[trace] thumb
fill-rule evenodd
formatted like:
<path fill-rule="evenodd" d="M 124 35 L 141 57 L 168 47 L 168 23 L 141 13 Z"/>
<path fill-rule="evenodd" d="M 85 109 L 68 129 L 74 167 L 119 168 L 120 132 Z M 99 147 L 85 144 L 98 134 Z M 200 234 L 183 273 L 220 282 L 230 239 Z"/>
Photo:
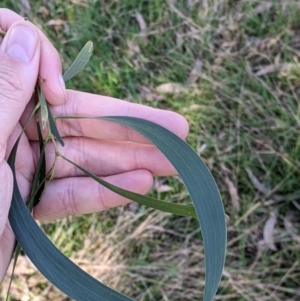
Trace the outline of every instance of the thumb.
<path fill-rule="evenodd" d="M 37 78 L 39 66 L 40 46 L 39 36 L 33 25 L 25 21 L 20 21 L 12 25 L 6 34 L 2 42 L 0 49 L 0 133 L 0 163 L 4 157 L 7 141 L 23 112 L 33 93 Z"/>
<path fill-rule="evenodd" d="M 11 199 L 13 182 L 12 173 L 4 158 L 8 139 L 19 120 L 24 108 L 31 98 L 36 83 L 39 66 L 40 48 L 40 44 L 36 30 L 29 22 L 22 21 L 14 24 L 10 28 L 4 38 L 0 47 L 0 181 L 1 185 L 0 192 L 0 200 L 1 204 L 0 209 L 0 283 L 5 273 L 6 268 L 10 260 L 14 244 L 14 240 L 11 232 L 4 234 L 5 226 L 7 223 L 7 217 Z"/>

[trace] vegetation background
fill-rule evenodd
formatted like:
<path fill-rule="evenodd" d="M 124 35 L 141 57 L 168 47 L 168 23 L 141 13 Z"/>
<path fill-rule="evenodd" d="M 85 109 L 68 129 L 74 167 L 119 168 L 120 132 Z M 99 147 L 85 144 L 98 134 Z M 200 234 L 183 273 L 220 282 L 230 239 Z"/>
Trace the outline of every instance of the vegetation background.
<path fill-rule="evenodd" d="M 228 216 L 228 250 L 225 270 L 216 300 L 248 300 L 267 301 L 300 300 L 300 62 L 300 2 L 291 0 L 123 0 L 57 0 L 13 1 L 3 0 L 1 6 L 11 8 L 29 18 L 45 31 L 60 53 L 65 69 L 88 39 L 94 41 L 94 53 L 88 67 L 70 83 L 69 87 L 120 98 L 147 105 L 176 111 L 186 116 L 190 124 L 190 133 L 188 140 L 210 168 L 219 186 Z M 160 300 L 167 301 L 200 300 L 203 292 L 204 270 L 203 247 L 195 219 L 173 216 L 131 204 L 124 207 L 92 215 L 68 218 L 42 224 L 44 229 L 58 247 L 84 269 L 108 285 L 138 300 Z M 12 289 L 12 300 L 53 300 L 58 301 L 69 300 L 43 278 L 25 257 L 20 257 Z M 156 178 L 151 195 L 178 202 L 188 202 L 188 197 L 179 178 Z M 4 298 L 9 278 L 1 284 L 0 295 Z"/>

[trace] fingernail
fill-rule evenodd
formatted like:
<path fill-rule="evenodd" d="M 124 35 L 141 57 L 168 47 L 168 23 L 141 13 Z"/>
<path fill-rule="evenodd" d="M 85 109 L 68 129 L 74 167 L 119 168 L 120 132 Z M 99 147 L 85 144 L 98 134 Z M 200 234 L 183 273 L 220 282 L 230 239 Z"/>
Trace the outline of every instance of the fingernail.
<path fill-rule="evenodd" d="M 30 28 L 24 25 L 17 25 L 8 33 L 8 41 L 6 47 L 6 54 L 12 58 L 16 59 L 23 62 L 30 62 L 33 58 L 37 45 L 37 41 L 38 41 L 36 33 Z"/>
<path fill-rule="evenodd" d="M 59 81 L 64 94 L 65 100 L 67 99 L 67 96 L 65 83 L 62 75 L 60 73 L 59 77 Z"/>

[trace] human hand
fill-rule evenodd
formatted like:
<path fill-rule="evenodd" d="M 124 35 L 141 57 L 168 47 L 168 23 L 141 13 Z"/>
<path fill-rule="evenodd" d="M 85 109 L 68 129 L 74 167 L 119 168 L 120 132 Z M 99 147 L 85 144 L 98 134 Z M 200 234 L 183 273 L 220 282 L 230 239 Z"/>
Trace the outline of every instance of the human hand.
<path fill-rule="evenodd" d="M 4 275 L 14 247 L 14 236 L 7 219 L 12 191 L 12 175 L 6 161 L 11 149 L 35 104 L 30 100 L 38 74 L 47 81 L 42 85 L 53 115 L 104 116 L 118 115 L 140 117 L 157 123 L 169 129 L 182 138 L 186 137 L 188 130 L 187 122 L 183 117 L 175 113 L 151 108 L 111 98 L 71 90 L 67 90 L 65 97 L 59 78 L 61 72 L 59 58 L 56 51 L 44 35 L 28 22 L 21 21 L 12 25 L 7 19 L 5 24 L 0 24 L 1 28 L 5 31 L 9 30 L 1 45 L 0 78 L 0 109 L 0 124 L 1 132 L 6 132 L 0 136 L 0 182 L 3 186 L 0 191 L 0 199 L 2 203 L 0 211 L 0 280 Z M 158 150 L 139 134 L 122 126 L 103 121 L 76 119 L 77 120 L 58 119 L 57 126 L 59 131 L 65 142 L 64 148 L 57 145 L 60 152 L 66 157 L 115 185 L 140 193 L 145 193 L 152 187 L 153 175 L 171 175 L 177 172 Z M 51 219 L 60 218 L 67 215 L 75 215 L 100 211 L 112 207 L 128 203 L 127 199 L 123 198 L 104 188 L 59 157 L 56 164 L 53 180 L 47 183 L 45 192 L 40 202 L 34 209 L 33 214 L 36 219 Z M 16 160 L 16 174 L 19 186 L 23 199 L 27 200 L 29 196 L 33 173 L 38 159 L 39 149 L 35 127 L 32 122 L 21 139 Z M 33 30 L 34 38 L 29 39 L 22 33 L 23 40 L 35 42 L 36 46 L 31 61 L 23 62 L 10 57 L 7 52 L 8 41 L 18 25 L 27 26 Z M 47 168 L 51 167 L 55 157 L 53 146 L 48 145 L 46 150 Z M 48 74 L 46 66 L 53 68 L 53 72 Z M 2 11 L 0 8 L 0 19 L 2 23 L 5 18 L 1 18 Z M 14 17 L 10 19 L 15 21 L 16 15 L 11 12 Z M 54 62 L 54 67 L 47 62 Z"/>

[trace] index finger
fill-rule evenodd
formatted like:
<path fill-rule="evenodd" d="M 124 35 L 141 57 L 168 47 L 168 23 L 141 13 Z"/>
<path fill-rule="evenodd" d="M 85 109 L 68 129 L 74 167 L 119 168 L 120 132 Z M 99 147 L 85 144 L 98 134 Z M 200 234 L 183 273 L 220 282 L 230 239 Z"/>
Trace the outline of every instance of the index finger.
<path fill-rule="evenodd" d="M 140 118 L 148 120 L 158 124 L 168 129 L 181 138 L 185 139 L 189 131 L 189 127 L 186 119 L 179 114 L 171 111 L 163 110 L 110 97 L 72 90 L 67 90 L 67 102 L 60 106 L 50 106 L 51 111 L 54 116 L 80 116 L 93 117 L 116 116 L 127 116 Z M 103 120 L 87 119 L 66 119 L 60 118 L 55 121 L 59 132 L 62 137 L 87 137 L 97 139 L 119 141 L 130 141 L 138 143 L 149 143 L 149 141 L 140 134 L 133 130 L 124 126 Z M 29 139 L 33 140 L 37 140 L 37 136 L 34 122 L 27 127 L 26 133 Z M 33 108 L 33 102 L 26 107 L 24 116 L 20 120 L 23 125 Z"/>

